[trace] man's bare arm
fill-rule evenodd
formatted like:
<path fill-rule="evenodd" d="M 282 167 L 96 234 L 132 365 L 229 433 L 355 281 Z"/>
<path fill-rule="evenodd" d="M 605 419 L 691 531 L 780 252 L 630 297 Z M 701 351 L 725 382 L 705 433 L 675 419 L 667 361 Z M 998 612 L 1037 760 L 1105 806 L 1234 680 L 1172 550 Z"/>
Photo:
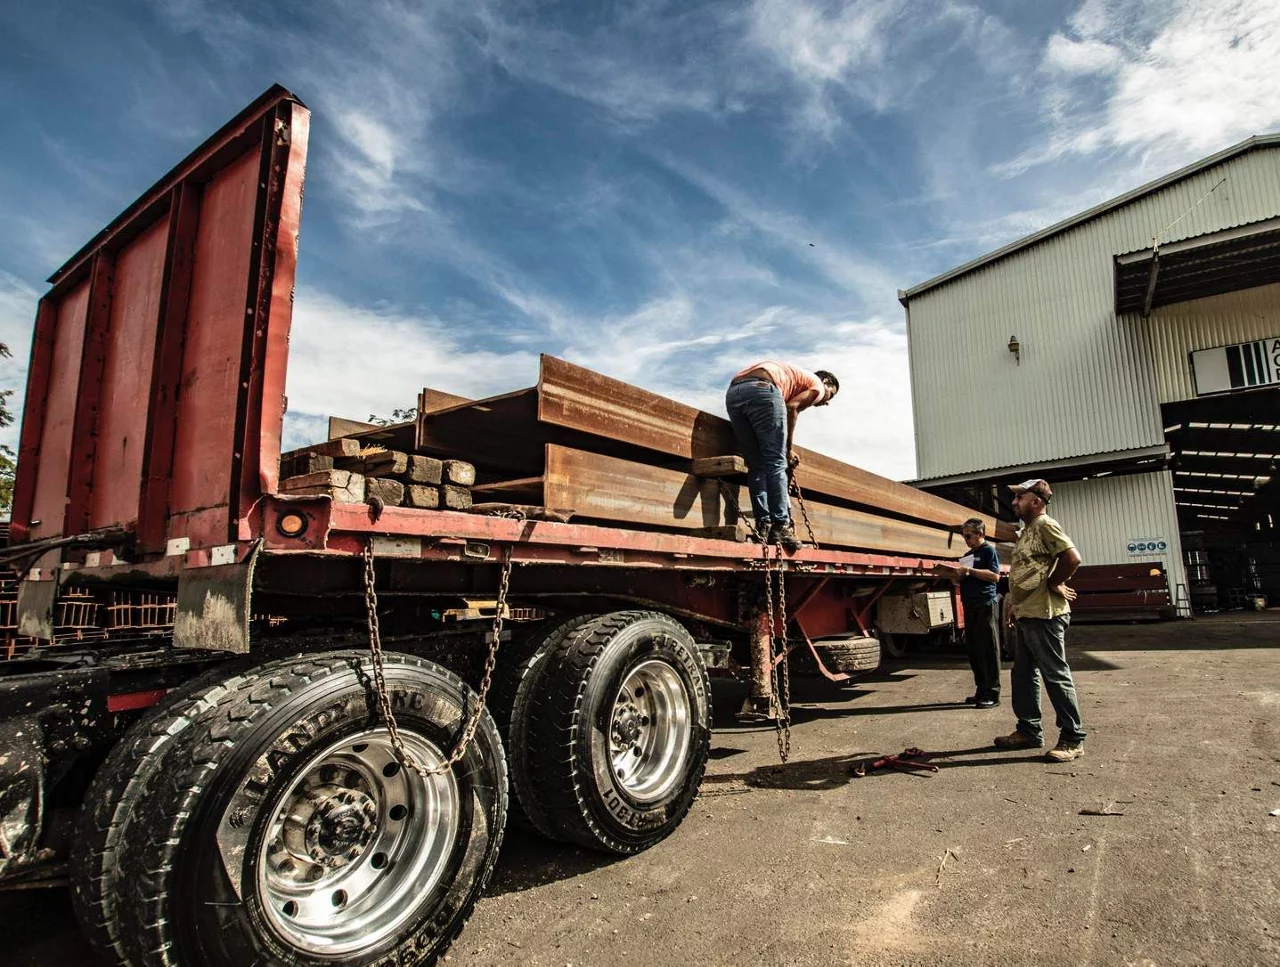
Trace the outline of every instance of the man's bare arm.
<path fill-rule="evenodd" d="M 1073 576 L 1081 563 L 1081 556 L 1075 548 L 1068 548 L 1059 554 L 1055 559 L 1054 565 L 1047 579 L 1047 584 L 1050 591 L 1059 595 L 1070 601 L 1076 598 L 1076 591 L 1064 585 Z"/>

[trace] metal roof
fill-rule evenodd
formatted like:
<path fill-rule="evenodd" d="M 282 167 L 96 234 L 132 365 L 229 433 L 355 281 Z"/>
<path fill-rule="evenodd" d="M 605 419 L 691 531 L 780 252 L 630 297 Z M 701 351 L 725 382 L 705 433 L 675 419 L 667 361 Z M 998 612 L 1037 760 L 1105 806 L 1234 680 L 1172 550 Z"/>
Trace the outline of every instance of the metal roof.
<path fill-rule="evenodd" d="M 1206 169 L 1258 148 L 1280 146 L 1280 133 L 1254 136 L 1178 170 L 986 254 L 906 290 L 899 290 L 898 299 L 905 307 L 909 300 L 923 293 L 1096 218 L 1196 174 Z"/>
<path fill-rule="evenodd" d="M 1138 313 L 1147 316 L 1153 308 L 1280 281 L 1280 217 L 1276 217 L 1122 255 L 1115 257 L 1115 314 Z"/>

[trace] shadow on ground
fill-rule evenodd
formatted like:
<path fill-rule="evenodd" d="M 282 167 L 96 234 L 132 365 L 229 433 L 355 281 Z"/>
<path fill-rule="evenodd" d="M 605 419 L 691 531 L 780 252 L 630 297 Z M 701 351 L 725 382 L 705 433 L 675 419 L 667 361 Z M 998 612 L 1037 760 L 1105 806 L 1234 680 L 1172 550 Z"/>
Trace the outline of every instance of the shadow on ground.
<path fill-rule="evenodd" d="M 898 769 L 890 765 L 873 768 L 875 762 L 891 754 L 886 752 L 855 751 L 850 753 L 805 760 L 793 760 L 785 764 L 758 767 L 748 772 L 704 777 L 703 786 L 713 797 L 718 787 L 730 787 L 738 785 L 762 789 L 781 789 L 799 791 L 827 791 L 841 787 L 853 781 L 863 782 L 883 777 L 899 777 L 907 781 L 929 779 L 938 774 L 927 769 L 907 768 Z M 926 752 L 924 756 L 916 761 L 937 767 L 939 772 L 946 769 L 1021 764 L 1045 761 L 1043 750 L 1034 750 L 1021 754 L 1011 754 L 987 745 L 970 748 Z M 860 777 L 855 772 L 860 766 L 867 769 L 866 774 Z"/>
<path fill-rule="evenodd" d="M 488 897 L 520 892 L 582 875 L 625 859 L 626 857 L 584 850 L 546 839 L 526 825 L 509 822 L 496 868 L 485 893 Z"/>

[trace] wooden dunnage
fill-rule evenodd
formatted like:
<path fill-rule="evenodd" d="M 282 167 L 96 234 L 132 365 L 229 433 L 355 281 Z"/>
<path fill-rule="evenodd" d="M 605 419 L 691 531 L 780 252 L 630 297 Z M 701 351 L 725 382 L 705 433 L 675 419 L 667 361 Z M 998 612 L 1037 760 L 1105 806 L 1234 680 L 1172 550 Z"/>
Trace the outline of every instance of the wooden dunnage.
<path fill-rule="evenodd" d="M 610 439 L 681 458 L 693 460 L 737 453 L 737 445 L 727 420 L 544 354 L 542 358 L 537 393 L 537 418 L 542 423 Z M 939 497 L 805 449 L 797 448 L 802 461 L 795 475 L 804 491 L 947 527 L 956 527 L 969 517 L 982 516 L 992 534 L 1005 541 L 1015 536 L 1011 526 Z"/>
<path fill-rule="evenodd" d="M 732 501 L 726 500 L 719 483 L 685 473 L 547 444 L 543 505 L 573 509 L 576 517 L 631 523 L 673 529 L 697 530 L 734 525 L 738 519 Z M 809 501 L 807 505 L 817 540 L 821 545 L 954 559 L 967 550 L 959 536 L 935 527 L 882 517 L 862 511 Z M 745 487 L 729 485 L 743 510 L 749 505 Z M 803 530 L 798 508 L 794 509 L 799 528 Z"/>

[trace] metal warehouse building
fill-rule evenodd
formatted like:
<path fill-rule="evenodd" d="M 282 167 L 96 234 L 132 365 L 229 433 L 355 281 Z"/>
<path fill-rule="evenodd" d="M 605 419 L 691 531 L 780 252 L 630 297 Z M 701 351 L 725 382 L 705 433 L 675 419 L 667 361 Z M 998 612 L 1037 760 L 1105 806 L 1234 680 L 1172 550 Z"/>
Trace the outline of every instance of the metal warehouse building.
<path fill-rule="evenodd" d="M 1042 475 L 1055 485 L 1052 514 L 1064 523 L 1088 564 L 1161 563 L 1179 605 L 1232 606 L 1259 590 L 1280 604 L 1278 539 L 1280 455 L 1280 134 L 1255 137 L 898 294 L 907 315 L 919 487 L 1012 517 L 1003 484 Z"/>

